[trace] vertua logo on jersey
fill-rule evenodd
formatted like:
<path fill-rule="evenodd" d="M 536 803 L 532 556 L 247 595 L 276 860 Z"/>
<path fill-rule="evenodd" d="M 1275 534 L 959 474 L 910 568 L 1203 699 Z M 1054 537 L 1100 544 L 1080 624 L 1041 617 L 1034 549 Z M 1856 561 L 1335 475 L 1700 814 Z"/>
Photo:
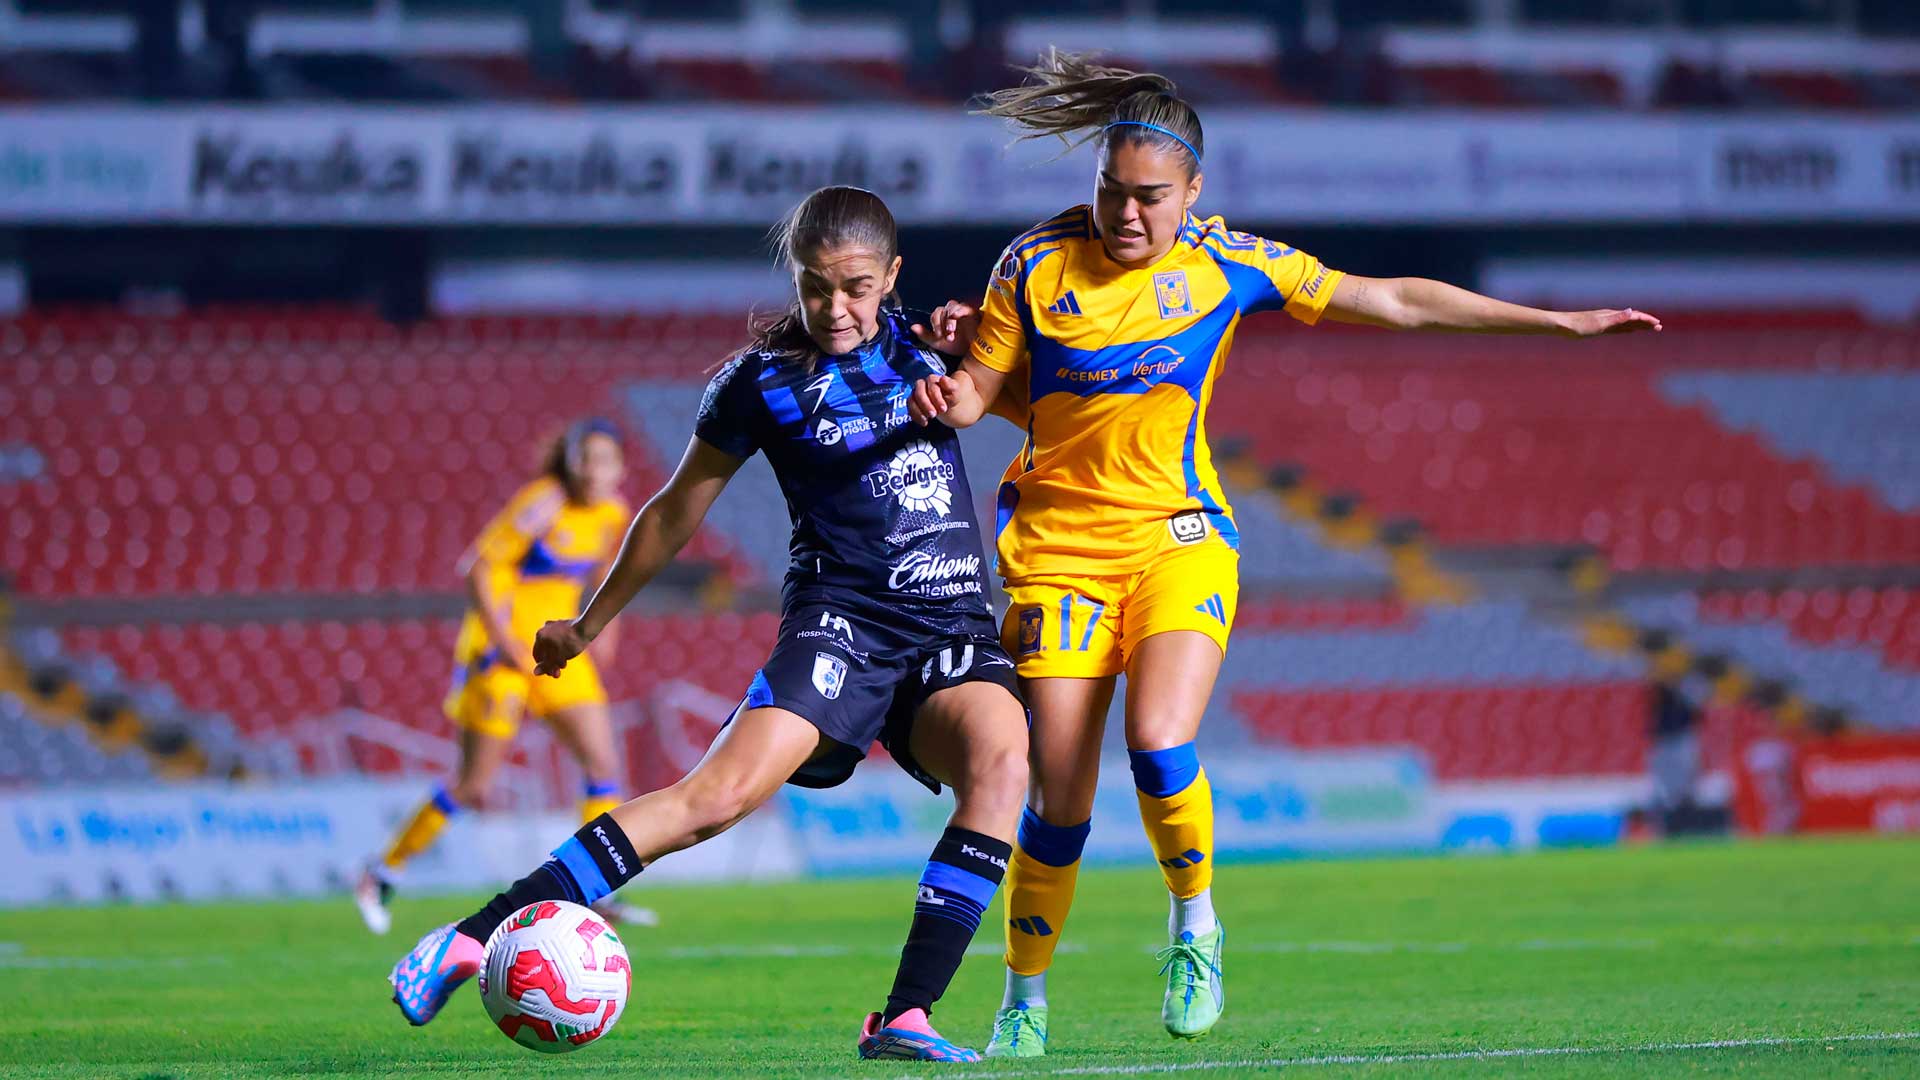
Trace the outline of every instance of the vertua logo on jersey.
<path fill-rule="evenodd" d="M 817 691 L 828 700 L 837 700 L 843 689 L 847 669 L 844 661 L 834 655 L 817 651 L 812 674 L 812 682 Z"/>
<path fill-rule="evenodd" d="M 1184 271 L 1177 270 L 1154 274 L 1154 286 L 1161 319 L 1193 315 L 1194 311 L 1187 278 Z"/>

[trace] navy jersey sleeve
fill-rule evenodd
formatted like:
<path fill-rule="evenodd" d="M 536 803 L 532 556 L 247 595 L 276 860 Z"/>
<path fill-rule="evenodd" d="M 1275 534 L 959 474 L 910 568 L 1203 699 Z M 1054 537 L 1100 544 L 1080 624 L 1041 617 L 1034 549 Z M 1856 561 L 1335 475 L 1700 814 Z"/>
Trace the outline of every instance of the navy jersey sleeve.
<path fill-rule="evenodd" d="M 728 362 L 710 381 L 703 395 L 695 423 L 695 435 L 703 441 L 731 455 L 743 458 L 751 457 L 759 448 L 759 413 L 764 407 L 757 388 L 758 363 L 749 363 L 750 357 L 739 357 Z"/>
<path fill-rule="evenodd" d="M 904 347 L 901 352 L 904 362 L 897 368 L 907 380 L 914 382 L 929 375 L 945 375 L 956 365 L 954 359 L 945 357 L 935 350 L 923 344 L 910 329 L 915 322 L 924 325 L 930 321 L 929 313 L 913 309 L 899 309 L 886 312 L 892 323 L 891 330 Z"/>

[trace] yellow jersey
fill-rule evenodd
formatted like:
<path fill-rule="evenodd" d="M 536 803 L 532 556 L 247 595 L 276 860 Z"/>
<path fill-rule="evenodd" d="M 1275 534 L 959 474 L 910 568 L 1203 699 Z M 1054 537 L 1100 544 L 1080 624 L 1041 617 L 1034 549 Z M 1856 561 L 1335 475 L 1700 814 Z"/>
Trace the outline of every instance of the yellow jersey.
<path fill-rule="evenodd" d="M 489 591 L 497 604 L 504 606 L 510 631 L 525 645 L 530 645 L 535 633 L 547 620 L 573 617 L 579 613 L 583 591 L 620 544 L 631 513 L 619 499 L 584 505 L 569 502 L 563 484 L 548 476 L 524 486 L 482 531 L 470 550 L 493 568 Z M 456 641 L 455 663 L 465 667 L 490 656 L 494 648 L 477 613 L 468 611 Z"/>
<path fill-rule="evenodd" d="M 1170 542 L 1190 543 L 1200 519 L 1236 550 L 1239 536 L 1206 443 L 1205 414 L 1240 318 L 1257 311 L 1283 310 L 1309 325 L 1319 320 L 1342 274 L 1289 245 L 1228 229 L 1220 217 L 1201 220 L 1189 212 L 1173 249 L 1152 265 L 1128 269 L 1106 255 L 1089 206 L 1075 207 L 1022 234 L 1004 252 L 987 289 L 971 359 L 1024 382 L 1029 405 L 1026 444 L 1005 472 L 998 497 L 997 538 L 1000 573 L 1010 580 L 1050 574 L 1121 575 L 1141 570 Z"/>

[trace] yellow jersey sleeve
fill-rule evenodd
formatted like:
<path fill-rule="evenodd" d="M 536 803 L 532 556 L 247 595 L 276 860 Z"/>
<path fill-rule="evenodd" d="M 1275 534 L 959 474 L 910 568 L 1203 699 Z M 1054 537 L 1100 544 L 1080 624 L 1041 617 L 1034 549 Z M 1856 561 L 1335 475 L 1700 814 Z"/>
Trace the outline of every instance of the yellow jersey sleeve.
<path fill-rule="evenodd" d="M 1228 278 L 1237 305 L 1243 314 L 1279 309 L 1308 325 L 1318 322 L 1344 273 L 1330 268 L 1310 254 L 1280 242 L 1250 234 L 1226 229 L 1220 217 L 1205 221 L 1202 245 L 1210 252 Z"/>
<path fill-rule="evenodd" d="M 602 564 L 609 563 L 614 559 L 625 536 L 626 531 L 634 515 L 630 506 L 622 499 L 614 499 L 602 504 L 602 518 L 606 525 L 607 546 L 599 557 Z"/>
<path fill-rule="evenodd" d="M 546 533 L 565 503 L 565 492 L 558 483 L 550 478 L 543 478 L 523 487 L 489 523 L 475 540 L 471 550 L 474 556 L 498 567 L 511 567 L 524 558 L 536 538 Z"/>
<path fill-rule="evenodd" d="M 1020 259 L 1011 244 L 1004 252 L 991 277 L 981 308 L 981 319 L 970 353 L 970 358 L 992 370 L 1008 374 L 1019 368 L 1026 358 L 1028 348 L 1020 304 L 1025 303 Z"/>

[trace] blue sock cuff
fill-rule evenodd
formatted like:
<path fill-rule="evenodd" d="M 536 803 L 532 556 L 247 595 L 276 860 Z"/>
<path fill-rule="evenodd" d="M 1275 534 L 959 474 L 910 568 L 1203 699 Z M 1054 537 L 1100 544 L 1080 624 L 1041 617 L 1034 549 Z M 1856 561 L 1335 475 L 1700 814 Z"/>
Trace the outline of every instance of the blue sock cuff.
<path fill-rule="evenodd" d="M 620 791 L 619 782 L 611 780 L 597 781 L 589 780 L 584 785 L 584 793 L 587 798 L 602 798 L 615 796 Z"/>
<path fill-rule="evenodd" d="M 554 859 L 573 880 L 583 898 L 577 902 L 589 905 L 610 894 L 612 890 L 604 875 L 590 853 L 577 837 L 570 837 L 553 851 Z"/>
<path fill-rule="evenodd" d="M 984 909 L 990 904 L 1000 883 L 943 862 L 928 862 L 918 883 L 924 886 L 964 897 Z"/>
<path fill-rule="evenodd" d="M 445 816 L 452 817 L 459 813 L 461 808 L 444 786 L 437 786 L 433 791 L 431 797 L 431 804 Z"/>
<path fill-rule="evenodd" d="M 1017 833 L 1018 846 L 1031 858 L 1047 866 L 1062 867 L 1071 865 L 1080 859 L 1090 833 L 1091 820 L 1072 826 L 1058 826 L 1046 822 L 1030 808 L 1024 808 Z"/>
<path fill-rule="evenodd" d="M 1147 751 L 1129 750 L 1128 754 L 1137 789 L 1151 797 L 1165 798 L 1183 791 L 1190 786 L 1198 776 L 1200 768 L 1194 743 L 1190 742 L 1165 749 Z"/>

